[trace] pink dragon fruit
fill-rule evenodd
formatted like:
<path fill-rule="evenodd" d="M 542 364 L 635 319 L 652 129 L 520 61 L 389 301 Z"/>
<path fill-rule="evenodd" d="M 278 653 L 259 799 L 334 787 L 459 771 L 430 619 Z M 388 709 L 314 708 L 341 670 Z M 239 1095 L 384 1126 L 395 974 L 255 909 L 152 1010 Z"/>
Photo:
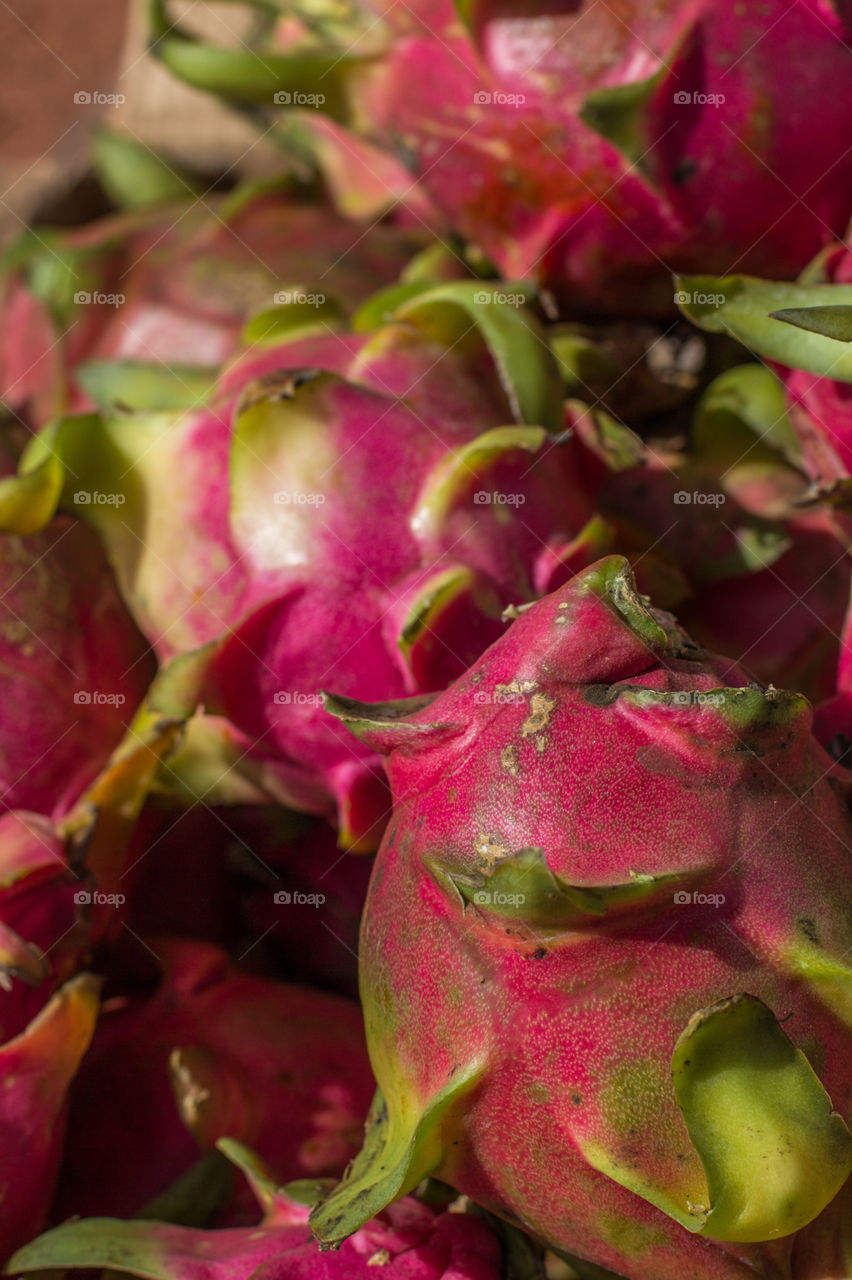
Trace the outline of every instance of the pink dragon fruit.
<path fill-rule="evenodd" d="M 54 990 L 80 966 L 89 938 L 76 895 L 86 888 L 80 865 L 70 865 L 68 840 L 73 809 L 99 778 L 103 790 L 111 756 L 124 737 L 153 674 L 154 658 L 124 607 L 97 537 L 85 526 L 62 514 L 32 537 L 0 537 L 0 660 L 4 676 L 4 713 L 0 727 L 0 987 L 0 1040 L 19 1036 L 42 1009 Z M 97 816 L 94 809 L 80 816 L 79 836 L 93 839 Z"/>
<path fill-rule="evenodd" d="M 153 1280 L 290 1280 L 374 1280 L 377 1266 L 388 1280 L 505 1280 L 500 1239 L 481 1216 L 467 1212 L 438 1211 L 410 1197 L 400 1201 L 356 1232 L 335 1255 L 321 1253 L 310 1236 L 305 1200 L 315 1189 L 299 1183 L 283 1188 L 251 1151 L 229 1139 L 219 1144 L 230 1160 L 245 1172 L 264 1215 L 260 1223 L 250 1227 L 206 1232 L 156 1221 L 122 1221 L 111 1218 L 96 1218 L 60 1226 L 16 1253 L 8 1268 L 17 1273 L 56 1267 L 106 1267 Z M 530 1253 L 524 1280 L 542 1280 L 543 1273 Z"/>
<path fill-rule="evenodd" d="M 154 659 L 121 602 L 98 541 L 90 529 L 62 515 L 29 540 L 9 535 L 0 540 L 2 647 L 6 702 L 0 734 L 0 766 L 4 787 L 0 826 L 0 1113 L 0 1245 L 6 1252 L 38 1229 L 46 1213 L 61 1148 L 66 1087 L 90 1038 L 97 1002 L 90 980 L 75 977 L 92 944 L 114 927 L 121 896 L 115 885 L 129 833 L 158 761 L 175 739 L 181 722 L 198 703 L 189 689 L 188 708 L 176 706 L 181 684 L 173 672 L 163 672 L 166 688 L 147 687 Z"/>
<path fill-rule="evenodd" d="M 774 457 L 758 461 L 754 437 L 736 434 L 729 414 L 730 451 L 720 449 L 721 421 L 712 421 L 713 451 L 704 451 L 704 433 L 694 428 L 689 451 L 676 450 L 660 442 L 643 447 L 641 465 L 611 472 L 602 478 L 598 498 L 602 519 L 598 555 L 617 550 L 633 562 L 640 589 L 664 607 L 676 609 L 683 624 L 700 644 L 736 659 L 763 683 L 796 688 L 816 703 L 833 692 L 846 601 L 849 595 L 852 565 L 835 520 L 825 512 L 801 509 L 795 502 L 807 489 L 806 477 Z M 736 379 L 726 382 L 727 390 L 741 385 Z"/>
<path fill-rule="evenodd" d="M 67 864 L 64 841 L 53 823 L 41 814 L 15 810 L 0 815 L 0 997 L 0 1044 L 20 1035 L 41 1010 L 57 986 L 78 969 L 89 937 L 76 902 L 81 880 Z"/>
<path fill-rule="evenodd" d="M 152 995 L 110 998 L 105 1004 L 93 1042 L 72 1089 L 63 1169 L 54 1214 L 60 1220 L 70 1214 L 134 1214 L 185 1172 L 220 1138 L 232 1137 L 255 1145 L 280 1179 L 339 1175 L 358 1145 L 374 1085 L 364 1047 L 362 1023 L 357 1006 L 338 997 L 251 976 L 232 968 L 223 952 L 206 944 L 148 939 L 162 959 L 162 982 Z"/>
<path fill-rule="evenodd" d="M 338 816 L 344 842 L 369 849 L 377 843 L 388 800 L 376 753 L 349 742 L 318 702 L 320 684 L 391 698 L 441 688 L 499 634 L 501 609 L 536 596 L 569 575 L 575 536 L 591 513 L 581 449 L 561 435 L 564 419 L 556 367 L 533 317 L 518 306 L 524 295 L 457 281 L 419 293 L 374 332 L 315 334 L 247 354 L 226 370 L 210 405 L 193 411 L 66 420 L 37 440 L 21 462 L 20 485 L 37 485 L 44 466 L 45 501 L 70 504 L 83 476 L 98 476 L 99 487 L 127 497 L 120 507 L 77 507 L 98 528 L 116 568 L 124 599 L 163 659 L 225 637 L 211 665 L 206 720 L 195 722 L 183 761 L 172 762 L 173 776 L 203 769 L 232 788 L 227 799 L 267 797 L 306 811 Z M 251 771 L 258 793 L 237 790 L 244 773 Z M 66 461 L 75 478 L 56 476 L 56 459 Z M 392 303 L 378 299 L 373 314 L 384 316 Z M 377 474 L 382 476 L 381 502 L 374 497 Z"/>
<path fill-rule="evenodd" d="M 810 667 L 808 695 L 827 700 L 817 710 L 814 733 L 837 757 L 844 756 L 852 739 L 852 666 L 850 662 L 850 620 L 844 618 L 849 592 L 846 584 L 852 536 L 848 507 L 852 483 L 852 356 L 847 342 L 852 311 L 852 250 L 838 243 L 822 253 L 793 285 L 744 277 L 680 279 L 684 313 L 703 329 L 736 337 L 774 367 L 775 372 L 750 364 L 728 371 L 727 419 L 750 418 L 753 435 L 743 448 L 742 459 L 756 450 L 775 455 L 770 465 L 776 476 L 786 468 L 785 498 L 798 509 L 795 525 L 811 527 L 811 551 L 817 551 L 812 537 L 818 530 L 828 557 L 817 566 L 806 552 L 789 583 L 793 590 L 789 608 L 804 621 L 801 606 L 828 625 L 821 644 L 801 646 L 786 633 L 792 618 L 780 617 L 774 628 L 785 652 L 800 650 Z M 714 617 L 717 601 L 704 600 L 708 617 Z M 760 381 L 761 393 L 755 398 L 749 389 Z M 804 640 L 808 624 L 793 629 Z M 723 432 L 726 425 L 718 414 L 715 423 Z"/>
<path fill-rule="evenodd" d="M 850 774 L 835 767 L 810 735 L 811 708 L 800 695 L 759 687 L 722 660 L 707 658 L 673 622 L 637 594 L 626 560 L 612 556 L 524 612 L 465 676 L 433 700 L 372 705 L 330 698 L 328 704 L 357 733 L 384 754 L 397 805 L 373 875 L 362 928 L 361 981 L 369 1048 L 379 1087 L 365 1146 L 345 1181 L 312 1215 L 319 1241 L 332 1246 L 431 1173 L 566 1252 L 631 1280 L 788 1280 L 797 1233 L 829 1206 L 852 1170 L 850 1120 L 850 928 L 846 889 L 850 876 Z"/>
<path fill-rule="evenodd" d="M 350 311 L 380 285 L 394 282 L 409 258 L 414 237 L 380 224 L 368 234 L 324 204 L 307 201 L 290 192 L 248 187 L 226 196 L 123 212 L 71 231 L 29 233 L 8 254 L 9 267 L 0 289 L 0 309 L 5 337 L 0 359 L 0 399 L 38 426 L 57 414 L 82 411 L 111 391 L 103 361 L 131 362 L 139 368 L 136 382 L 125 367 L 121 395 L 132 400 L 145 388 L 150 364 L 171 367 L 170 392 L 192 397 L 227 356 L 248 317 L 261 308 L 272 309 L 277 300 L 321 299 Z M 333 290 L 328 269 L 334 263 Z"/>
<path fill-rule="evenodd" d="M 353 9 L 340 35 L 341 15 L 323 24 L 306 5 L 301 29 L 298 7 L 277 25 L 259 2 L 268 33 L 253 67 L 240 46 L 229 61 L 220 48 L 206 49 L 174 23 L 165 0 L 154 0 L 153 49 L 174 71 L 194 84 L 242 101 L 299 103 L 313 87 L 329 115 L 394 153 L 456 229 L 486 252 L 506 276 L 534 276 L 562 290 L 572 306 L 582 299 L 614 311 L 672 309 L 669 269 L 756 273 L 790 278 L 833 235 L 842 234 L 851 213 L 852 158 L 840 144 L 852 104 L 850 29 L 846 6 L 822 0 L 775 1 L 732 9 L 720 0 L 674 0 L 656 5 L 576 3 L 558 6 L 440 0 L 371 0 Z M 396 183 L 387 199 L 400 197 Z"/>
<path fill-rule="evenodd" d="M 0 790 L 2 809 L 28 809 L 54 816 L 62 815 L 94 779 L 122 737 L 152 678 L 154 661 L 146 643 L 124 607 L 97 537 L 84 525 L 61 514 L 42 531 L 26 538 L 5 535 L 0 540 L 0 660 L 4 675 L 4 714 L 0 730 Z"/>
<path fill-rule="evenodd" d="M 774 368 L 785 390 L 780 406 L 763 404 L 762 440 L 783 451 L 812 483 L 815 497 L 845 497 L 852 461 L 852 415 L 849 386 L 852 381 L 852 348 L 848 345 L 852 330 L 852 250 L 845 244 L 833 243 L 809 264 L 795 283 L 741 276 L 719 277 L 679 277 L 677 299 L 686 317 L 705 331 L 736 338 Z M 754 366 L 743 366 L 738 376 L 749 372 L 754 379 Z"/>
<path fill-rule="evenodd" d="M 852 764 L 852 602 L 847 600 L 846 616 L 841 631 L 841 642 L 837 666 L 829 671 L 833 685 L 832 691 L 816 709 L 813 732 L 834 758 L 848 767 Z"/>
<path fill-rule="evenodd" d="M 0 1044 L 0 1260 L 5 1260 L 13 1250 L 31 1238 L 44 1223 L 61 1154 L 64 1129 L 66 1090 L 91 1039 L 97 1013 L 97 980 L 81 974 L 64 985 L 20 1034 Z"/>
<path fill-rule="evenodd" d="M 790 419 L 801 445 L 804 466 L 815 485 L 829 487 L 832 483 L 852 477 L 852 385 L 847 381 L 841 381 L 803 369 L 782 367 L 778 368 L 785 385 Z M 845 245 L 837 245 L 826 251 L 810 269 L 808 274 L 810 282 L 825 285 L 852 285 L 852 250 Z"/>

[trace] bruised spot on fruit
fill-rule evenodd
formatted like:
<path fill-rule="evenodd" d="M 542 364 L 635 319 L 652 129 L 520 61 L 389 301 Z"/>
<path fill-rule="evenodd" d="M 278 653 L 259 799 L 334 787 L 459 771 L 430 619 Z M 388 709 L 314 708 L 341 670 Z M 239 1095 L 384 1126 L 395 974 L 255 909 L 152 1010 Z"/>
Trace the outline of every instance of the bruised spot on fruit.
<path fill-rule="evenodd" d="M 319 377 L 322 371 L 316 368 L 305 368 L 292 370 L 278 370 L 262 375 L 248 383 L 240 397 L 235 416 L 239 417 L 242 413 L 258 404 L 265 402 L 280 402 L 287 399 L 292 399 L 300 386 Z"/>
<path fill-rule="evenodd" d="M 528 737 L 546 728 L 550 720 L 553 711 L 556 706 L 556 700 L 543 693 L 534 693 L 530 702 L 530 713 L 523 725 L 521 731 L 524 738 Z"/>
<path fill-rule="evenodd" d="M 819 933 L 815 921 L 807 917 L 800 917 L 796 922 L 797 929 L 813 944 L 819 945 Z"/>
<path fill-rule="evenodd" d="M 534 680 L 527 680 L 521 681 L 516 679 L 510 682 L 498 684 L 495 688 L 495 695 L 499 697 L 505 697 L 513 695 L 523 695 L 536 689 L 538 681 Z"/>
<path fill-rule="evenodd" d="M 583 695 L 586 702 L 594 706 L 611 706 L 619 696 L 619 689 L 617 685 L 593 684 L 586 688 Z"/>
<path fill-rule="evenodd" d="M 511 744 L 502 749 L 500 757 L 501 766 L 514 777 L 517 777 L 519 773 L 519 767 L 515 747 Z"/>
<path fill-rule="evenodd" d="M 692 159 L 687 157 L 683 157 L 674 165 L 671 171 L 671 180 L 674 186 L 682 186 L 694 175 L 698 167 L 696 162 Z"/>
<path fill-rule="evenodd" d="M 480 860 L 490 867 L 495 865 L 509 855 L 509 849 L 499 841 L 497 837 L 489 834 L 482 834 L 476 839 L 475 850 Z"/>

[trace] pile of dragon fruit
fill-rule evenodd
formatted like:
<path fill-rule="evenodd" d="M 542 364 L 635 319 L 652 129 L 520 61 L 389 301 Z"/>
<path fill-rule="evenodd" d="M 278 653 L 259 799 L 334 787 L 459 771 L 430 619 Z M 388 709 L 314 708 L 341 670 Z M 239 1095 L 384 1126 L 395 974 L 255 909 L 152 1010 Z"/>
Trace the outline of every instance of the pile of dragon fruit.
<path fill-rule="evenodd" d="M 150 56 L 194 90 L 199 112 L 223 101 L 277 148 L 267 176 L 249 182 L 187 172 L 128 133 L 101 131 L 91 161 L 111 210 L 90 225 L 34 225 L 5 252 L 0 279 L 0 665 L 0 1263 L 9 1275 L 115 1272 L 161 1280 L 852 1280 L 852 239 L 852 9 L 842 0 L 491 3 L 487 0 L 246 0 L 243 39 L 214 44 L 179 6 L 150 0 Z"/>

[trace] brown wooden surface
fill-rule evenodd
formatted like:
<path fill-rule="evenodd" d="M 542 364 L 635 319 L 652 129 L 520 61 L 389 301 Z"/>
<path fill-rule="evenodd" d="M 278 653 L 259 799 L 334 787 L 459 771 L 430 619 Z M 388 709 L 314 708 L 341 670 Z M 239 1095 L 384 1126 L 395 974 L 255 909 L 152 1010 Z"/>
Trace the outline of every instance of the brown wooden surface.
<path fill-rule="evenodd" d="M 232 168 L 235 174 L 258 174 L 280 166 L 280 156 L 260 141 L 251 126 L 203 94 L 179 85 L 147 52 L 143 7 L 140 0 L 0 0 L 0 241 L 15 236 L 27 220 L 45 211 L 73 218 L 89 213 L 79 195 L 66 211 L 63 201 L 88 168 L 88 139 L 99 122 L 124 129 L 154 148 L 211 173 Z M 221 38 L 222 18 L 215 4 L 190 7 L 216 38 Z M 75 103 L 75 93 L 119 94 L 125 100 L 117 105 Z M 183 16 L 188 6 L 175 3 L 174 16 Z M 230 18 L 234 6 L 224 6 L 223 13 Z"/>

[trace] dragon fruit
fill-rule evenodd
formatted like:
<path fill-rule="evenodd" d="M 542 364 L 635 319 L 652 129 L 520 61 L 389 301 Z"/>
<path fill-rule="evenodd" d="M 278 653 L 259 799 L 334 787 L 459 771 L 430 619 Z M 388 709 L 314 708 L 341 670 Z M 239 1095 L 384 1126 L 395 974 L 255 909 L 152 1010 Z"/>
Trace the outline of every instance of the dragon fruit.
<path fill-rule="evenodd" d="M 41 814 L 14 810 L 0 815 L 0 998 L 0 1044 L 19 1035 L 38 1014 L 55 989 L 78 968 L 89 940 L 78 906 L 79 878 L 67 864 L 64 841 L 53 823 Z"/>
<path fill-rule="evenodd" d="M 5 712 L 0 728 L 0 801 L 2 809 L 28 809 L 54 816 L 63 815 L 93 780 L 121 739 L 153 676 L 153 656 L 123 605 L 97 537 L 83 524 L 60 514 L 45 529 L 29 537 L 5 536 L 0 539 L 0 655 L 4 679 Z"/>
<path fill-rule="evenodd" d="M 71 693 L 82 676 L 131 691 L 150 661 L 150 654 L 121 606 L 93 533 L 62 516 L 24 552 L 21 538 L 5 538 L 6 567 L 13 568 L 5 598 L 4 644 L 10 714 L 1 727 L 5 759 L 20 768 L 40 732 L 43 753 L 34 757 L 26 795 L 47 812 L 6 808 L 0 815 L 0 1165 L 0 1254 L 4 1257 L 43 1225 L 63 1145 L 66 1089 L 90 1040 L 98 1007 L 96 979 L 77 973 L 95 943 L 115 929 L 122 895 L 115 890 L 130 832 L 157 765 L 176 739 L 182 722 L 195 706 L 190 683 L 167 669 L 151 686 L 134 715 L 128 707 L 126 732 L 109 752 L 117 727 L 115 693 L 104 694 L 105 708 L 90 716 L 82 734 L 71 713 L 78 710 Z M 76 750 L 58 771 L 50 756 L 54 727 L 66 721 L 65 735 L 80 734 Z M 24 776 L 10 778 L 5 796 L 20 799 Z M 97 762 L 102 766 L 90 784 L 77 794 Z M 189 708 L 177 706 L 182 690 L 188 693 Z"/>
<path fill-rule="evenodd" d="M 779 405 L 763 404 L 764 419 L 760 433 L 764 440 L 783 453 L 811 480 L 816 496 L 842 495 L 852 467 L 852 413 L 849 406 L 852 378 L 848 318 L 852 304 L 852 249 L 837 242 L 818 255 L 794 284 L 746 277 L 680 277 L 677 296 L 683 312 L 694 324 L 711 333 L 722 333 L 741 341 L 773 368 L 785 391 Z M 730 376 L 741 379 L 757 377 L 751 365 Z M 768 380 L 768 370 L 759 375 Z"/>
<path fill-rule="evenodd" d="M 849 767 L 852 762 L 852 600 L 847 598 L 845 619 L 840 629 L 841 637 L 837 667 L 829 671 L 833 688 L 815 710 L 814 734 L 834 758 Z"/>
<path fill-rule="evenodd" d="M 743 277 L 680 279 L 684 312 L 696 324 L 712 333 L 728 333 L 759 354 L 771 368 L 745 365 L 727 372 L 727 394 L 721 397 L 715 423 L 723 432 L 732 420 L 749 421 L 751 441 L 739 440 L 744 449 L 734 468 L 755 450 L 771 456 L 774 495 L 798 508 L 795 524 L 819 532 L 829 558 L 817 565 L 806 552 L 796 573 L 790 606 L 804 621 L 801 606 L 828 625 L 822 643 L 802 645 L 785 633 L 792 619 L 781 617 L 775 628 L 787 657 L 798 648 L 811 668 L 810 697 L 826 700 L 817 710 L 814 732 L 838 759 L 846 755 L 852 736 L 852 667 L 850 661 L 849 591 L 844 582 L 852 540 L 848 508 L 852 482 L 852 422 L 850 392 L 852 361 L 848 344 L 837 339 L 849 336 L 848 317 L 852 312 L 852 250 L 839 243 L 822 252 L 794 285 Z M 705 597 L 704 607 L 718 625 L 717 602 Z M 779 489 L 777 479 L 783 470 L 788 476 Z M 809 627 L 795 627 L 803 640 Z M 841 326 L 832 332 L 832 320 Z"/>
<path fill-rule="evenodd" d="M 111 556 L 126 603 L 163 660 L 225 636 L 211 662 L 206 701 L 209 716 L 188 733 L 185 756 L 170 765 L 174 777 L 203 769 L 235 790 L 240 775 L 252 770 L 258 794 L 306 811 L 337 816 L 344 842 L 363 849 L 377 845 L 388 799 L 376 753 L 348 741 L 318 702 L 320 684 L 387 698 L 442 688 L 499 635 L 501 610 L 510 603 L 528 600 L 570 575 L 575 537 L 593 511 L 581 449 L 561 432 L 564 421 L 557 369 L 532 315 L 519 306 L 525 295 L 457 281 L 421 292 L 408 302 L 376 300 L 379 327 L 372 333 L 323 332 L 246 353 L 225 371 L 209 406 L 191 411 L 69 419 L 48 429 L 23 456 L 18 484 L 42 488 L 44 505 L 71 504 L 83 477 L 127 498 L 120 508 L 92 504 L 75 508 L 95 525 Z"/>
<path fill-rule="evenodd" d="M 78 968 L 89 940 L 76 895 L 87 886 L 69 859 L 67 822 L 76 806 L 109 767 L 110 758 L 126 734 L 151 680 L 155 660 L 123 605 L 97 537 L 82 524 L 62 514 L 32 537 L 0 537 L 0 663 L 4 678 L 4 714 L 0 723 L 0 988 L 0 1040 L 20 1036 L 60 984 Z M 80 833 L 90 839 L 97 824 L 94 810 L 81 822 Z"/>
<path fill-rule="evenodd" d="M 483 250 L 507 277 L 533 276 L 562 291 L 573 307 L 580 299 L 616 312 L 672 309 L 668 270 L 749 271 L 790 278 L 834 235 L 842 235 L 851 212 L 852 158 L 841 144 L 852 103 L 850 31 L 846 7 L 821 0 L 776 1 L 734 9 L 718 0 L 680 0 L 654 6 L 581 4 L 559 6 L 376 0 L 318 19 L 311 6 L 292 6 L 285 22 L 258 1 L 253 4 L 266 28 L 253 63 L 242 45 L 229 53 L 204 45 L 174 22 L 165 0 L 153 0 L 153 49 L 177 75 L 238 102 L 285 103 L 303 132 L 316 132 L 316 109 L 396 155 L 455 229 Z M 393 180 L 387 200 L 397 199 L 405 187 Z"/>
<path fill-rule="evenodd" d="M 849 381 L 822 375 L 803 368 L 778 366 L 778 371 L 784 383 L 789 417 L 800 443 L 803 466 L 817 488 L 827 488 L 852 476 L 852 386 Z M 812 283 L 830 286 L 852 286 L 852 250 L 846 245 L 835 245 L 821 255 L 807 273 Z M 836 357 L 836 343 L 830 343 L 826 371 L 832 370 L 832 355 Z"/>
<path fill-rule="evenodd" d="M 64 985 L 20 1034 L 0 1044 L 0 1205 L 0 1260 L 5 1260 L 14 1249 L 31 1238 L 43 1225 L 62 1150 L 66 1091 L 91 1038 L 97 1012 L 97 982 L 89 975 L 79 975 Z"/>
<path fill-rule="evenodd" d="M 245 974 L 232 967 L 220 949 L 196 942 L 148 939 L 162 960 L 162 980 L 152 995 L 111 997 L 105 1004 L 91 1048 L 72 1087 L 63 1169 L 54 1215 L 59 1220 L 71 1214 L 133 1215 L 186 1171 L 220 1138 L 231 1137 L 255 1145 L 280 1179 L 339 1175 L 358 1145 L 374 1085 L 364 1046 L 361 1019 L 357 1005 L 338 997 Z"/>
<path fill-rule="evenodd" d="M 850 774 L 834 766 L 810 734 L 811 711 L 804 697 L 751 683 L 739 669 L 698 649 L 672 619 L 638 596 L 626 561 L 614 556 L 599 562 L 520 615 L 465 676 L 436 698 L 372 705 L 328 696 L 328 707 L 385 757 L 397 804 L 373 874 L 361 932 L 361 984 L 369 1049 L 379 1088 L 364 1149 L 338 1189 L 313 1213 L 312 1226 L 320 1242 L 333 1246 L 429 1173 L 574 1256 L 633 1280 L 782 1280 L 798 1233 L 830 1206 L 852 1169 L 850 1119 L 850 930 L 845 888 L 850 877 Z"/>
<path fill-rule="evenodd" d="M 59 413 L 83 411 L 111 389 L 103 383 L 113 361 L 138 367 L 136 382 L 123 368 L 122 396 L 165 394 L 152 365 L 170 368 L 169 392 L 194 398 L 230 352 L 247 318 L 259 309 L 302 300 L 309 313 L 316 314 L 316 306 L 338 304 L 349 312 L 379 286 L 394 281 L 410 257 L 414 237 L 382 224 L 368 234 L 326 205 L 287 191 L 265 189 L 249 186 L 225 196 L 122 212 L 70 231 L 30 231 L 7 254 L 7 271 L 0 287 L 0 310 L 5 336 L 0 358 L 0 400 L 38 426 Z"/>
<path fill-rule="evenodd" d="M 309 1235 L 307 1204 L 316 1188 L 297 1183 L 282 1188 L 268 1168 L 242 1144 L 229 1139 L 220 1144 L 227 1157 L 245 1173 L 264 1216 L 259 1225 L 208 1232 L 156 1221 L 120 1221 L 113 1218 L 97 1218 L 58 1227 L 18 1252 L 8 1266 L 17 1273 L 50 1267 L 106 1267 L 155 1280 L 248 1280 L 252 1276 L 268 1280 L 373 1280 L 377 1266 L 388 1280 L 504 1280 L 500 1239 L 480 1214 L 435 1209 L 410 1197 L 400 1201 L 355 1233 L 336 1255 L 321 1254 Z M 542 1280 L 543 1274 L 532 1253 L 528 1253 L 524 1280 Z"/>
<path fill-rule="evenodd" d="M 665 608 L 676 609 L 682 623 L 700 644 L 736 659 L 761 681 L 799 690 L 815 703 L 833 692 L 852 563 L 836 520 L 828 513 L 795 505 L 807 490 L 807 479 L 766 447 L 764 459 L 754 435 L 739 431 L 732 412 L 720 408 L 711 415 L 705 408 L 697 413 L 688 450 L 676 449 L 662 440 L 643 445 L 638 465 L 612 470 L 603 476 L 598 491 L 600 520 L 599 554 L 618 550 L 633 562 L 640 589 Z M 719 379 L 726 397 L 743 389 L 738 369 L 734 378 Z"/>

